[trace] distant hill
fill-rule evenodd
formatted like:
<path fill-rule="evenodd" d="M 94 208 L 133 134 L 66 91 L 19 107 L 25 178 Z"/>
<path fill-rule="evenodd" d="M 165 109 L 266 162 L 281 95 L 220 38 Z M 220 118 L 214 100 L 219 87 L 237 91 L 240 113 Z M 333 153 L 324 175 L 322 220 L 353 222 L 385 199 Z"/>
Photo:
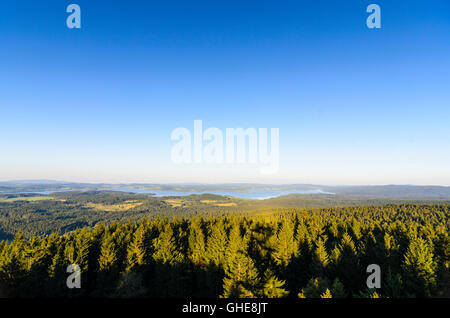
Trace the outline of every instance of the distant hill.
<path fill-rule="evenodd" d="M 287 184 L 283 185 L 240 183 L 220 184 L 159 184 L 145 183 L 113 184 L 79 183 L 50 180 L 13 180 L 0 182 L 0 193 L 48 192 L 67 191 L 100 191 L 121 188 L 125 188 L 132 192 L 141 190 L 150 191 L 155 190 L 160 190 L 180 192 L 198 192 L 219 191 L 248 192 L 260 190 L 302 191 L 315 190 L 319 190 L 333 194 L 342 198 L 355 199 L 389 199 L 412 200 L 450 200 L 450 187 L 446 186 L 393 185 L 380 185 L 372 186 L 368 185 L 358 186 L 335 186 L 304 184 Z"/>
<path fill-rule="evenodd" d="M 67 182 L 55 180 L 39 179 L 32 179 L 28 180 L 16 180 L 4 181 L 0 181 L 0 185 L 14 185 L 33 184 L 63 184 L 67 183 Z"/>
<path fill-rule="evenodd" d="M 410 199 L 433 200 L 450 200 L 450 187 L 438 186 L 426 186 L 404 185 L 384 185 L 382 186 L 355 186 L 323 187 L 324 190 L 328 192 L 332 192 L 338 195 L 364 198 L 378 198 L 385 199 L 383 198 L 396 199 Z"/>

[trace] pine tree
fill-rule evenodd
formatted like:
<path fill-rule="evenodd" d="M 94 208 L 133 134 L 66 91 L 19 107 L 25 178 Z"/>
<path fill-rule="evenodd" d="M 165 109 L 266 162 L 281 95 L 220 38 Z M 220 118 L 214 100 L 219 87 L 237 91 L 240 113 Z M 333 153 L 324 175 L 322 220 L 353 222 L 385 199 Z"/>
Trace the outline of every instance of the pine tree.
<path fill-rule="evenodd" d="M 101 247 L 99 261 L 99 271 L 108 271 L 115 267 L 117 262 L 116 247 L 113 239 L 111 235 L 112 234 L 106 233 L 104 236 Z"/>
<path fill-rule="evenodd" d="M 69 238 L 71 239 L 65 243 L 64 246 L 64 260 L 66 264 L 76 264 L 76 258 L 77 258 L 76 254 L 76 250 L 74 244 L 73 238 Z"/>
<path fill-rule="evenodd" d="M 294 239 L 294 230 L 293 223 L 289 220 L 284 220 L 276 237 L 275 242 L 275 249 L 272 255 L 275 262 L 278 266 L 285 267 L 288 265 L 295 253 L 297 248 L 296 243 Z"/>
<path fill-rule="evenodd" d="M 226 276 L 224 279 L 223 289 L 224 289 L 223 297 L 228 298 L 245 298 L 256 297 L 259 279 L 257 270 L 251 258 L 240 250 L 233 258 L 229 265 L 228 269 L 226 271 Z"/>
<path fill-rule="evenodd" d="M 298 295 L 299 298 L 321 298 L 321 295 L 325 293 L 328 288 L 328 282 L 326 278 L 320 277 L 316 277 L 318 278 L 311 278 L 306 286 Z"/>
<path fill-rule="evenodd" d="M 329 289 L 327 288 L 325 292 L 319 296 L 321 297 L 319 298 L 332 298 L 332 295 Z"/>
<path fill-rule="evenodd" d="M 179 250 L 175 240 L 171 224 L 167 224 L 158 237 L 153 240 L 154 251 L 153 258 L 156 263 L 155 265 L 154 284 L 154 291 L 157 296 L 168 297 L 180 297 L 185 294 L 189 284 L 186 275 L 185 259 L 183 254 Z"/>
<path fill-rule="evenodd" d="M 24 250 L 21 256 L 24 264 L 24 270 L 27 272 L 20 287 L 23 291 L 21 296 L 28 297 L 32 297 L 38 294 L 45 295 L 46 290 L 42 288 L 46 281 L 48 276 L 47 272 L 51 259 L 45 240 L 35 235 L 33 235 L 29 240 L 27 244 L 24 245 Z"/>
<path fill-rule="evenodd" d="M 279 298 L 286 297 L 289 293 L 289 292 L 282 288 L 285 284 L 285 282 L 278 279 L 271 270 L 267 270 L 265 273 L 264 278 L 264 283 L 263 287 L 262 294 L 263 297 L 272 298 Z"/>
<path fill-rule="evenodd" d="M 20 287 L 24 278 L 26 274 L 26 268 L 23 262 L 22 254 L 22 250 L 25 243 L 22 240 L 22 234 L 20 233 L 15 237 L 19 240 L 14 240 L 8 247 L 4 248 L 2 253 L 0 256 L 0 286 L 2 289 L 2 293 L 7 297 L 16 297 L 20 296 Z"/>
<path fill-rule="evenodd" d="M 256 297 L 259 280 L 258 273 L 253 261 L 248 254 L 248 237 L 242 237 L 239 223 L 235 222 L 231 229 L 229 237 L 229 243 L 227 249 L 227 261 L 225 269 L 225 273 L 226 275 L 223 281 L 223 297 L 228 298 L 232 297 L 247 298 Z"/>
<path fill-rule="evenodd" d="M 205 256 L 205 240 L 203 232 L 200 223 L 199 219 L 194 219 L 190 224 L 189 238 L 188 239 L 189 246 L 188 251 L 189 258 L 194 264 L 198 264 L 203 265 L 206 263 Z"/>
<path fill-rule="evenodd" d="M 174 237 L 172 228 L 170 224 L 167 224 L 164 229 L 157 238 L 153 240 L 154 251 L 153 258 L 155 261 L 164 264 L 169 264 L 171 265 L 182 262 L 184 258 L 183 254 L 178 250 Z"/>
<path fill-rule="evenodd" d="M 326 237 L 322 238 L 318 238 L 315 243 L 316 247 L 313 255 L 312 264 L 313 272 L 317 275 L 321 275 L 321 276 L 325 275 L 325 272 L 329 263 L 329 257 L 325 246 L 326 242 Z"/>
<path fill-rule="evenodd" d="M 66 243 L 65 241 L 61 240 L 53 257 L 48 272 L 49 280 L 46 286 L 50 297 L 61 297 L 65 296 L 68 290 L 66 284 L 66 277 L 67 279 L 66 270 L 68 265 L 74 262 L 67 262 L 65 257 Z"/>
<path fill-rule="evenodd" d="M 223 220 L 220 220 L 214 224 L 210 226 L 211 228 L 207 241 L 206 252 L 206 257 L 208 261 L 218 267 L 223 267 L 225 263 L 225 259 L 226 255 L 228 241 L 226 233 L 224 226 Z"/>
<path fill-rule="evenodd" d="M 88 263 L 89 258 L 90 248 L 92 245 L 92 233 L 86 227 L 85 229 L 81 231 L 79 235 L 76 236 L 75 244 L 77 257 L 76 262 L 80 267 L 83 271 L 87 271 L 89 266 L 89 261 Z"/>
<path fill-rule="evenodd" d="M 360 265 L 358 257 L 358 253 L 351 237 L 346 232 L 342 237 L 341 243 L 339 247 L 340 253 L 339 260 L 337 266 L 337 271 L 339 279 L 352 291 L 355 292 L 359 291 L 361 287 L 365 285 L 364 272 L 360 270 Z"/>
<path fill-rule="evenodd" d="M 144 265 L 148 263 L 148 254 L 147 250 L 148 248 L 146 228 L 145 228 L 144 224 L 140 224 L 137 228 L 134 233 L 133 239 L 129 245 L 127 251 L 127 263 L 126 270 L 128 271 L 141 270 Z"/>
<path fill-rule="evenodd" d="M 225 271 L 229 271 L 235 258 L 240 254 L 247 255 L 248 251 L 247 252 L 248 244 L 248 237 L 244 236 L 244 238 L 241 234 L 240 224 L 235 221 L 232 225 L 230 230 L 228 242 L 226 250 L 226 262 L 224 268 Z"/>
<path fill-rule="evenodd" d="M 331 289 L 331 293 L 334 299 L 335 298 L 344 298 L 348 295 L 347 294 L 345 291 L 344 285 L 340 282 L 338 278 L 336 278 L 333 283 Z"/>
<path fill-rule="evenodd" d="M 112 236 L 109 232 L 105 232 L 103 237 L 100 251 L 100 255 L 98 261 L 98 273 L 96 283 L 96 292 L 97 296 L 106 296 L 113 295 L 114 288 L 119 278 L 119 271 L 117 253 L 116 246 Z"/>
<path fill-rule="evenodd" d="M 404 273 L 406 288 L 418 296 L 422 297 L 431 295 L 432 290 L 436 283 L 436 263 L 434 258 L 432 245 L 420 237 L 412 239 L 404 257 L 404 261 L 402 266 Z"/>

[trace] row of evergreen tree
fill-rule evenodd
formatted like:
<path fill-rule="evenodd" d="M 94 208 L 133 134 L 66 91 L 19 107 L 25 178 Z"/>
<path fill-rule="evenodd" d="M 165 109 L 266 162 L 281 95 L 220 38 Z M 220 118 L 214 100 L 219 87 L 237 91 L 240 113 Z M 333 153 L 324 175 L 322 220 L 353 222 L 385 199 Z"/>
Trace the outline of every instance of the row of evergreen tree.
<path fill-rule="evenodd" d="M 20 233 L 10 242 L 0 241 L 0 296 L 13 297 L 77 297 L 81 296 L 104 297 L 328 297 L 423 297 L 448 296 L 450 240 L 448 234 L 450 205 L 389 205 L 381 207 L 357 207 L 304 210 L 287 213 L 247 217 L 237 216 L 183 219 L 146 219 L 133 223 L 115 223 L 109 226 L 99 223 L 93 228 L 86 227 L 64 235 L 53 234 L 42 237 L 36 236 L 27 239 Z M 381 288 L 374 290 L 366 287 L 366 269 L 369 264 L 378 264 L 381 269 Z M 69 289 L 66 285 L 68 264 L 77 264 L 81 270 L 81 289 Z"/>

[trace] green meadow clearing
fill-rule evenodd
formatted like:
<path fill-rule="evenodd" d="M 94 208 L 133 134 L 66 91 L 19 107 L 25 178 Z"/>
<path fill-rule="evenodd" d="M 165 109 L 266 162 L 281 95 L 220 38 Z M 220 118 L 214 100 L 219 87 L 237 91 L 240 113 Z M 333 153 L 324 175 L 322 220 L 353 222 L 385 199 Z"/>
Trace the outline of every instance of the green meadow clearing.
<path fill-rule="evenodd" d="M 30 202 L 33 201 L 52 200 L 54 199 L 54 197 L 48 196 L 33 196 L 31 197 L 22 197 L 4 198 L 0 198 L 0 202 L 7 202 L 24 201 Z"/>

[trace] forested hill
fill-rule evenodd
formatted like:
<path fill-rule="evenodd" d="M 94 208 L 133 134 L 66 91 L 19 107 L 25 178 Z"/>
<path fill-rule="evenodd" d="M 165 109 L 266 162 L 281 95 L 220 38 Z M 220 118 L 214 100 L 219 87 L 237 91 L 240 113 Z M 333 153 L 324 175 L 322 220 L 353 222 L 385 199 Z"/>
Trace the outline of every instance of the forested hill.
<path fill-rule="evenodd" d="M 374 198 L 381 199 L 385 198 L 396 199 L 409 199 L 432 200 L 450 200 L 450 187 L 438 186 L 425 186 L 403 185 L 384 185 L 382 186 L 348 186 L 330 187 L 326 186 L 322 187 L 324 191 L 332 192 L 340 196 L 364 198 Z"/>
<path fill-rule="evenodd" d="M 406 203 L 413 204 L 443 204 L 447 201 L 401 200 L 348 197 L 339 195 L 321 194 L 293 194 L 265 200 L 240 199 L 236 198 L 207 194 L 178 197 L 153 197 L 148 194 L 142 194 L 108 191 L 70 191 L 47 194 L 0 194 L 0 239 L 12 239 L 20 229 L 27 238 L 33 234 L 42 235 L 49 234 L 53 232 L 63 234 L 85 226 L 93 226 L 100 222 L 107 224 L 118 221 L 124 222 L 131 221 L 136 221 L 143 218 L 170 218 L 177 217 L 190 218 L 196 216 L 226 216 L 231 214 L 256 215 L 269 215 L 282 211 L 288 211 L 301 208 L 314 208 L 346 206 L 380 205 Z"/>
<path fill-rule="evenodd" d="M 13 241 L 0 243 L 0 294 L 7 296 L 32 297 L 80 297 L 84 296 L 105 297 L 300 297 L 312 298 L 369 297 L 449 297 L 450 271 L 449 205 L 411 205 L 397 205 L 311 209 L 248 216 L 194 217 L 190 219 L 143 219 L 138 222 L 114 223 L 108 226 L 100 223 L 93 227 L 85 227 L 64 235 L 53 234 L 42 237 L 34 236 L 27 240 L 20 232 Z M 68 289 L 66 285 L 68 264 L 77 264 L 81 270 L 81 289 Z M 368 264 L 377 264 L 381 269 L 381 288 L 367 289 L 367 268 Z"/>

